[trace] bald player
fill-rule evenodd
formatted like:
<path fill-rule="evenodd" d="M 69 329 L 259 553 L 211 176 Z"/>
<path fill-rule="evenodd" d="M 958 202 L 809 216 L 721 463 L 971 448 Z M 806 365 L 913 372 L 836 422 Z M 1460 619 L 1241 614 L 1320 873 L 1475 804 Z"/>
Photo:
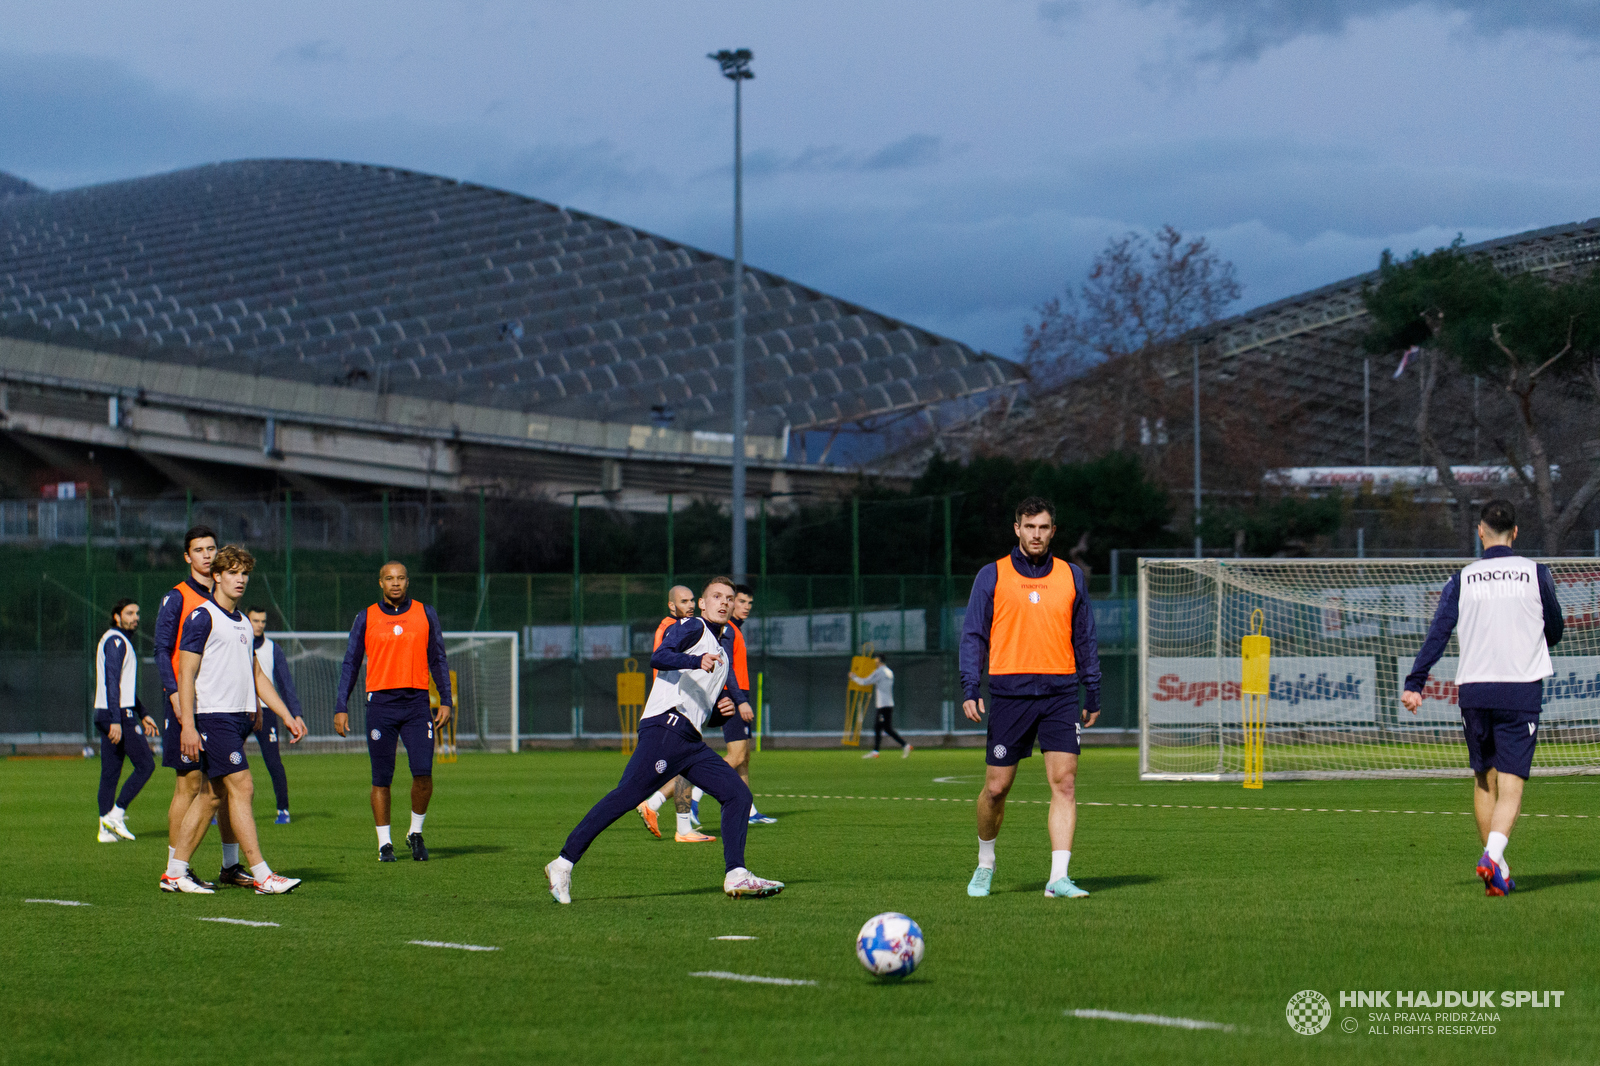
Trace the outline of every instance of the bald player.
<path fill-rule="evenodd" d="M 348 702 L 364 659 L 366 664 L 366 722 L 372 774 L 371 804 L 377 829 L 380 862 L 396 862 L 391 833 L 391 792 L 398 742 L 404 743 L 412 776 L 410 828 L 406 840 L 415 862 L 429 859 L 422 832 L 433 791 L 432 765 L 435 729 L 445 724 L 451 712 L 451 687 L 441 625 L 434 610 L 409 597 L 409 573 L 402 563 L 391 561 L 381 566 L 378 583 L 383 598 L 354 617 L 336 698 L 334 728 L 341 737 L 349 732 Z M 429 679 L 441 696 L 437 714 L 430 712 Z"/>

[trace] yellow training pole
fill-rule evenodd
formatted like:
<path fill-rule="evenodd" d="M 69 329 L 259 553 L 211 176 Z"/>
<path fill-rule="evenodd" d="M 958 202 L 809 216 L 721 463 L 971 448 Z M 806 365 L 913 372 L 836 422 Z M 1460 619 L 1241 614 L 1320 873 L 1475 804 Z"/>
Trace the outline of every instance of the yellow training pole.
<path fill-rule="evenodd" d="M 847 699 L 845 724 L 841 742 L 842 746 L 859 747 L 865 710 L 874 692 L 874 687 L 857 684 L 853 679 L 847 684 Z M 853 676 L 867 676 L 877 668 L 872 655 L 874 647 L 870 641 L 862 644 L 862 654 L 852 657 L 850 671 Z"/>
<path fill-rule="evenodd" d="M 624 663 L 624 671 L 616 675 L 618 715 L 622 737 L 621 745 L 624 756 L 630 755 L 635 747 L 638 724 L 646 698 L 646 675 L 638 671 L 635 658 L 627 658 Z"/>
<path fill-rule="evenodd" d="M 460 714 L 457 672 L 450 669 L 449 674 L 452 691 L 452 713 L 442 729 L 435 732 L 435 761 L 442 763 L 457 763 L 457 724 Z M 429 691 L 430 710 L 436 714 L 441 702 L 437 688 L 430 678 Z"/>
<path fill-rule="evenodd" d="M 1251 615 L 1251 634 L 1241 638 L 1242 661 L 1241 682 L 1244 734 L 1244 776 L 1243 787 L 1257 789 L 1264 788 L 1264 749 L 1266 708 L 1270 692 L 1270 638 L 1264 634 L 1264 611 L 1258 608 Z"/>

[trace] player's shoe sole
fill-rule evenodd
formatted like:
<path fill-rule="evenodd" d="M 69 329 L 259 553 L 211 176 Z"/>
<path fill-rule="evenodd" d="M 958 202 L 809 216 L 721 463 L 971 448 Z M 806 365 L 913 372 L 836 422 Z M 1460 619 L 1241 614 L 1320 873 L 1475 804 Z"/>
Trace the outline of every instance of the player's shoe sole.
<path fill-rule="evenodd" d="M 380 845 L 379 858 L 380 863 L 397 862 L 392 843 Z"/>
<path fill-rule="evenodd" d="M 775 824 L 777 819 L 767 815 L 757 813 L 749 816 L 748 824 L 753 825 Z"/>
<path fill-rule="evenodd" d="M 1514 890 L 1514 882 L 1502 874 L 1497 863 L 1485 852 L 1479 859 L 1476 869 L 1476 875 L 1484 881 L 1487 897 L 1504 897 Z"/>
<path fill-rule="evenodd" d="M 257 888 L 257 882 L 249 869 L 241 863 L 220 869 L 217 883 L 236 887 Z"/>
<path fill-rule="evenodd" d="M 549 882 L 549 891 L 555 902 L 559 904 L 571 904 L 570 892 L 571 876 L 570 871 L 560 871 L 556 869 L 553 861 L 544 868 Z"/>
<path fill-rule="evenodd" d="M 967 893 L 969 897 L 987 897 L 990 893 L 994 870 L 990 868 L 985 868 L 980 866 L 975 871 L 967 887 Z"/>
<path fill-rule="evenodd" d="M 723 890 L 730 898 L 763 898 L 778 895 L 785 887 L 783 882 L 759 878 L 742 868 L 730 872 L 725 879 Z"/>
<path fill-rule="evenodd" d="M 136 839 L 135 835 L 126 826 L 125 822 L 108 818 L 101 818 L 101 825 L 102 829 L 111 831 L 117 837 L 124 840 L 132 841 Z"/>
<path fill-rule="evenodd" d="M 257 894 L 287 894 L 292 892 L 302 884 L 302 879 L 285 877 L 274 873 L 255 884 L 255 890 Z"/>
<path fill-rule="evenodd" d="M 1046 898 L 1079 898 L 1089 895 L 1088 891 L 1078 886 L 1068 877 L 1063 877 L 1049 884 L 1046 888 L 1044 893 Z"/>
<path fill-rule="evenodd" d="M 636 808 L 648 831 L 659 840 L 662 836 L 659 826 L 658 813 L 650 809 L 647 804 L 642 803 Z"/>
<path fill-rule="evenodd" d="M 191 872 L 187 872 L 180 877 L 173 877 L 164 873 L 160 880 L 160 891 L 171 893 L 200 894 L 214 894 L 215 890 L 214 886 L 195 878 Z"/>
<path fill-rule="evenodd" d="M 421 833 L 412 833 L 407 836 L 406 842 L 410 848 L 413 860 L 423 862 L 429 861 L 429 854 L 427 850 Z"/>
<path fill-rule="evenodd" d="M 702 843 L 715 842 L 717 837 L 697 832 L 692 832 L 688 834 L 676 833 L 674 836 L 675 842 L 686 843 Z"/>

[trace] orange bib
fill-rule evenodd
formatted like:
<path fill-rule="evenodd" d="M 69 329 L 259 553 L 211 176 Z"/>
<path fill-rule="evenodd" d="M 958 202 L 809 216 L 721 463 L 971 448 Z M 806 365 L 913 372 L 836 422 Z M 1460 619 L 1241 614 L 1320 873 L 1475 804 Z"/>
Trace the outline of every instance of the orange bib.
<path fill-rule="evenodd" d="M 407 611 L 398 615 L 386 614 L 378 603 L 368 607 L 365 631 L 366 691 L 373 692 L 395 689 L 429 689 L 430 679 L 427 658 L 428 620 L 422 604 L 413 598 Z"/>
<path fill-rule="evenodd" d="M 989 671 L 991 675 L 1029 674 L 1070 675 L 1075 673 L 1072 620 L 1075 604 L 1075 586 L 1070 565 L 1054 558 L 1051 572 L 1043 578 L 1029 578 L 1018 573 L 1009 555 L 997 561 L 997 574 L 990 638 Z"/>
<path fill-rule="evenodd" d="M 206 597 L 194 591 L 187 579 L 173 587 L 182 597 L 182 607 L 174 637 L 173 650 L 171 658 L 174 678 L 179 677 L 179 651 L 182 641 L 183 629 L 190 614 L 205 601 Z"/>

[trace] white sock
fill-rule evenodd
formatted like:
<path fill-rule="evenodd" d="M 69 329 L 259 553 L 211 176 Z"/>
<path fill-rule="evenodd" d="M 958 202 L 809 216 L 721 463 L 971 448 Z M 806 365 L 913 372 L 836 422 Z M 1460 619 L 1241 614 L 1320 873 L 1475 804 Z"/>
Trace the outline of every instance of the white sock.
<path fill-rule="evenodd" d="M 992 840 L 985 841 L 979 838 L 979 867 L 993 870 L 996 866 L 995 847 L 996 841 Z"/>
<path fill-rule="evenodd" d="M 697 802 L 702 799 L 704 794 L 702 789 L 698 787 L 694 787 L 692 790 L 692 801 Z"/>
<path fill-rule="evenodd" d="M 659 812 L 660 808 L 664 805 L 666 798 L 661 791 L 656 791 L 646 802 L 646 806 L 653 812 Z"/>
<path fill-rule="evenodd" d="M 1071 850 L 1051 850 L 1051 870 L 1048 883 L 1052 884 L 1061 879 L 1067 877 Z"/>
<path fill-rule="evenodd" d="M 677 833 L 686 835 L 692 832 L 692 827 L 689 814 L 687 812 L 677 814 L 676 819 L 676 829 Z"/>
<path fill-rule="evenodd" d="M 414 812 L 411 812 L 410 834 L 419 834 L 422 832 L 424 820 L 427 815 Z"/>
<path fill-rule="evenodd" d="M 189 866 L 187 862 L 183 860 L 179 860 L 175 858 L 169 858 L 166 871 L 167 876 L 176 878 L 181 876 L 188 870 Z"/>
<path fill-rule="evenodd" d="M 169 845 L 169 862 L 175 858 L 175 847 Z"/>
<path fill-rule="evenodd" d="M 573 868 L 574 864 L 563 856 L 558 855 L 551 864 L 558 872 L 569 873 Z"/>
<path fill-rule="evenodd" d="M 253 877 L 259 882 L 264 880 L 272 876 L 272 871 L 265 860 L 252 866 L 251 871 Z"/>
<path fill-rule="evenodd" d="M 222 843 L 223 861 L 223 866 L 230 867 L 239 864 L 240 860 L 239 847 L 238 843 Z"/>
<path fill-rule="evenodd" d="M 114 806 L 107 816 L 111 821 L 120 822 L 125 819 L 125 810 L 119 806 Z"/>
<path fill-rule="evenodd" d="M 376 826 L 376 830 L 380 846 L 387 845 L 392 845 L 391 832 L 391 827 L 387 825 Z"/>
<path fill-rule="evenodd" d="M 1506 876 L 1510 870 L 1504 860 L 1504 852 L 1508 843 L 1508 837 L 1504 834 L 1497 832 L 1491 832 L 1487 839 L 1486 850 L 1491 859 L 1495 862 L 1500 869 L 1502 876 Z"/>

